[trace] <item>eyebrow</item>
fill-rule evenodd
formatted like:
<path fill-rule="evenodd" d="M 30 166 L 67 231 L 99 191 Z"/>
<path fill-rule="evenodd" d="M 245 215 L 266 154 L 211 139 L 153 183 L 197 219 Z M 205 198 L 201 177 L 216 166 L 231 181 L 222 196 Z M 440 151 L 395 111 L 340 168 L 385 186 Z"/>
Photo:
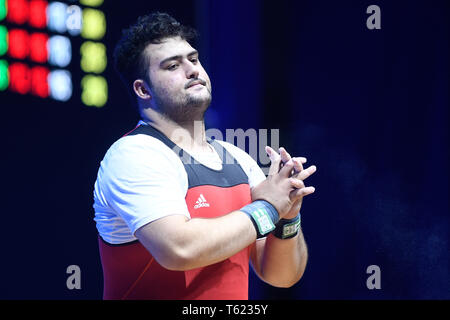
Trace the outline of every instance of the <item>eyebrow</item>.
<path fill-rule="evenodd" d="M 182 59 L 183 56 L 181 55 L 174 55 L 176 56 L 172 56 L 165 59 L 160 62 L 160 67 L 161 67 L 166 63 L 169 61 L 175 60 L 179 60 Z M 193 51 L 187 54 L 187 58 L 188 57 L 195 55 L 198 55 L 198 51 L 196 50 Z"/>

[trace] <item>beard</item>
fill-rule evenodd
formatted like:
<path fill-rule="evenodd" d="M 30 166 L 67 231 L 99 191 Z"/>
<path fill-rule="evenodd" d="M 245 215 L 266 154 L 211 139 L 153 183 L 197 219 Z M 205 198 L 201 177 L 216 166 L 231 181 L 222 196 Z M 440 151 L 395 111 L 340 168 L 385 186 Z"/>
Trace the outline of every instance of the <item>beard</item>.
<path fill-rule="evenodd" d="M 153 97 L 157 107 L 156 109 L 164 118 L 169 119 L 179 124 L 188 123 L 195 121 L 202 121 L 204 117 L 204 114 L 208 108 L 212 100 L 211 90 L 206 85 L 207 94 L 198 95 L 190 93 L 178 97 L 174 97 L 169 94 L 157 94 Z"/>

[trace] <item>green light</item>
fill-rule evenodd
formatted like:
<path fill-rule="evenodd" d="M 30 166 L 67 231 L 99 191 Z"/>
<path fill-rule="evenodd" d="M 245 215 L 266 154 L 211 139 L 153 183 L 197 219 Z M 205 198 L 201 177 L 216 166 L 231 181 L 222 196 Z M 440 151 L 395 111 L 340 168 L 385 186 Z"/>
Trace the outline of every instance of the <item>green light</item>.
<path fill-rule="evenodd" d="M 8 48 L 8 32 L 7 28 L 1 25 L 0 26 L 0 56 L 5 54 L 7 52 Z"/>
<path fill-rule="evenodd" d="M 95 9 L 85 8 L 83 11 L 82 27 L 81 36 L 88 39 L 98 40 L 102 38 L 106 31 L 106 20 L 105 16 L 103 12 Z"/>
<path fill-rule="evenodd" d="M 80 0 L 80 4 L 93 7 L 97 7 L 101 5 L 105 1 L 101 0 Z"/>
<path fill-rule="evenodd" d="M 87 75 L 82 78 L 81 82 L 82 92 L 81 99 L 84 104 L 88 106 L 102 107 L 107 101 L 108 95 L 108 88 L 107 83 L 104 77 L 91 75 Z"/>
<path fill-rule="evenodd" d="M 8 65 L 7 61 L 3 60 L 0 60 L 0 91 L 1 91 L 5 90 L 8 86 L 9 84 L 9 78 Z"/>
<path fill-rule="evenodd" d="M 0 21 L 4 19 L 6 17 L 7 13 L 7 4 L 6 0 L 0 0 Z"/>
<path fill-rule="evenodd" d="M 80 48 L 81 58 L 81 67 L 84 72 L 88 72 L 99 73 L 103 72 L 106 67 L 107 63 L 106 49 L 105 44 L 87 41 L 82 44 Z"/>

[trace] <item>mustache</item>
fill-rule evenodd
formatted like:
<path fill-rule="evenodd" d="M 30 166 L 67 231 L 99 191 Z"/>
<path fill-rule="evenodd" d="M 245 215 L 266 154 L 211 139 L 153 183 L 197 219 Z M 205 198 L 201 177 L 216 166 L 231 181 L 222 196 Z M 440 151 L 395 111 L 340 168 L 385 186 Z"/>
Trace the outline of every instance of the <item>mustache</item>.
<path fill-rule="evenodd" d="M 190 81 L 185 85 L 185 89 L 187 89 L 188 88 L 194 84 L 203 84 L 201 85 L 206 86 L 206 81 L 200 78 L 195 78 L 197 79 L 193 79 Z"/>

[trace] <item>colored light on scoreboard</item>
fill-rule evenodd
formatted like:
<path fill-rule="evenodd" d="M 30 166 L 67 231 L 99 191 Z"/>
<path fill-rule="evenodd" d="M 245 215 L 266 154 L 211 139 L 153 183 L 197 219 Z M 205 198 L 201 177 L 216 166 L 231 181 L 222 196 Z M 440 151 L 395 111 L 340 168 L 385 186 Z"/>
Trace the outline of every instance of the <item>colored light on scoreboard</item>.
<path fill-rule="evenodd" d="M 29 1 L 23 0 L 8 0 L 3 7 L 5 8 L 0 11 L 7 11 L 6 17 L 9 22 L 20 25 L 28 22 L 30 26 L 37 28 L 45 28 L 47 24 L 47 17 L 46 13 L 48 2 L 43 0 L 33 0 Z"/>
<path fill-rule="evenodd" d="M 48 39 L 48 35 L 44 33 L 32 33 L 30 36 L 30 52 L 29 57 L 32 61 L 40 63 L 44 63 L 47 62 L 48 58 L 47 43 Z"/>
<path fill-rule="evenodd" d="M 47 19 L 46 10 L 48 5 L 47 1 L 41 0 L 31 0 L 29 4 L 29 19 L 28 21 L 30 26 L 37 28 L 45 28 L 47 24 Z"/>
<path fill-rule="evenodd" d="M 48 6 L 46 11 L 47 21 L 47 26 L 49 30 L 60 33 L 63 33 L 67 31 L 66 21 L 67 19 L 68 6 L 66 4 L 59 2 L 51 2 Z"/>
<path fill-rule="evenodd" d="M 5 89 L 9 86 L 10 90 L 22 94 L 30 93 L 41 98 L 45 98 L 49 96 L 49 85 L 48 80 L 50 72 L 48 68 L 41 66 L 35 66 L 31 68 L 26 64 L 19 62 L 12 63 L 9 67 L 6 62 L 0 63 L 0 72 L 1 76 L 0 83 L 0 87 Z M 4 77 L 5 73 L 7 77 L 5 81 Z"/>
<path fill-rule="evenodd" d="M 88 39 L 97 40 L 102 39 L 106 31 L 106 21 L 104 13 L 102 11 L 94 9 L 87 8 L 83 9 L 82 22 L 81 36 Z"/>
<path fill-rule="evenodd" d="M 0 60 L 0 91 L 3 91 L 7 89 L 9 84 L 9 80 L 8 63 L 6 60 Z"/>
<path fill-rule="evenodd" d="M 71 54 L 72 50 L 69 38 L 62 36 L 53 36 L 49 39 L 47 34 L 38 32 L 30 35 L 24 30 L 18 29 L 10 30 L 9 34 L 3 35 L 5 29 L 0 26 L 0 56 L 6 49 L 11 57 L 19 59 L 24 59 L 28 57 L 34 62 L 43 63 L 49 61 L 50 64 L 60 67 L 65 67 L 70 63 L 72 56 Z M 9 50 L 8 47 L 8 41 L 9 43 Z"/>
<path fill-rule="evenodd" d="M 41 66 L 36 66 L 31 69 L 31 93 L 42 98 L 45 98 L 49 96 L 49 88 L 47 80 L 49 73 L 49 69 L 45 67 Z"/>
<path fill-rule="evenodd" d="M 81 69 L 85 72 L 100 73 L 104 71 L 107 65 L 106 48 L 104 44 L 96 42 L 87 41 L 82 44 L 80 48 L 81 58 Z"/>
<path fill-rule="evenodd" d="M 74 50 L 79 48 L 81 73 L 75 71 L 76 81 L 81 81 L 81 93 L 77 93 L 84 105 L 98 107 L 105 105 L 108 99 L 108 83 L 102 74 L 107 66 L 107 50 L 105 45 L 102 41 L 106 32 L 106 17 L 100 7 L 105 0 L 56 1 L 44 0 L 0 0 L 0 91 L 6 90 L 24 95 L 28 94 L 42 98 L 49 98 L 63 102 L 71 99 L 74 94 L 74 90 L 71 69 L 78 65 L 72 64 L 74 44 L 78 45 L 79 41 L 74 41 L 72 37 L 81 36 L 81 45 Z"/>
<path fill-rule="evenodd" d="M 5 55 L 8 49 L 8 32 L 7 28 L 1 25 L 0 26 L 0 56 Z"/>
<path fill-rule="evenodd" d="M 12 57 L 18 59 L 24 59 L 28 56 L 29 52 L 29 36 L 27 31 L 20 29 L 11 29 L 8 34 L 8 54 Z"/>
<path fill-rule="evenodd" d="M 18 62 L 12 63 L 9 67 L 9 87 L 12 91 L 17 93 L 24 94 L 28 93 L 30 86 L 30 74 L 29 67 L 23 63 Z"/>
<path fill-rule="evenodd" d="M 108 88 L 107 83 L 104 77 L 91 75 L 87 75 L 83 77 L 81 82 L 82 92 L 81 98 L 83 103 L 88 106 L 102 107 L 107 101 L 108 93 Z"/>
<path fill-rule="evenodd" d="M 12 23 L 20 25 L 25 23 L 28 19 L 29 13 L 29 5 L 28 1 L 24 0 L 8 0 L 7 3 L 7 20 Z"/>
<path fill-rule="evenodd" d="M 56 35 L 49 38 L 48 44 L 49 58 L 49 63 L 56 66 L 60 67 L 64 67 L 68 66 L 71 61 L 72 57 L 72 48 L 70 40 L 68 37 Z"/>
<path fill-rule="evenodd" d="M 97 7 L 101 5 L 105 1 L 101 0 L 80 0 L 80 4 L 93 7 Z"/>
<path fill-rule="evenodd" d="M 50 91 L 50 95 L 53 99 L 61 101 L 65 101 L 69 100 L 72 95 L 72 91 L 73 89 L 72 84 L 71 73 L 66 70 L 55 70 L 50 72 L 48 76 L 48 80 Z"/>
<path fill-rule="evenodd" d="M 7 9 L 6 0 L 0 0 L 0 21 L 1 21 L 6 17 L 7 13 Z"/>

